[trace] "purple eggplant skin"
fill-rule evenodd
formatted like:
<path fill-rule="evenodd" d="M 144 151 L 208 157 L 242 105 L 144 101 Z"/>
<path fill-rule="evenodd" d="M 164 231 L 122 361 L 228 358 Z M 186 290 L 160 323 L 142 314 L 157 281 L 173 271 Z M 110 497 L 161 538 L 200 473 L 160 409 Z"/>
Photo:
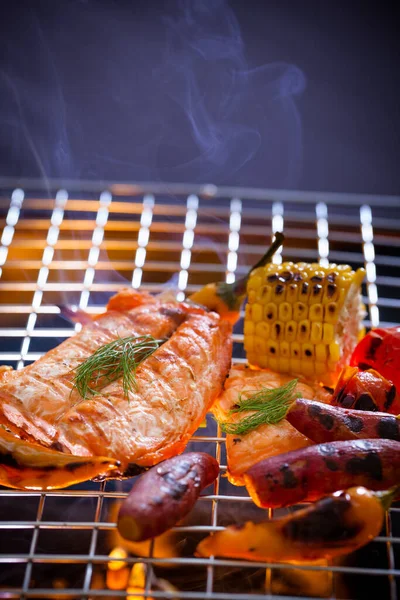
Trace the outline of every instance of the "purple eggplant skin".
<path fill-rule="evenodd" d="M 298 398 L 290 408 L 286 416 L 287 420 L 301 433 L 316 443 L 322 443 L 341 440 L 360 439 L 389 439 L 400 441 L 400 421 L 396 416 L 386 413 L 348 409 L 302 398 Z"/>
<path fill-rule="evenodd" d="M 383 439 L 337 441 L 311 446 L 265 459 L 252 466 L 244 476 L 246 487 L 254 502 L 261 507 L 278 508 L 306 501 L 314 501 L 334 492 L 352 487 L 362 486 L 375 491 L 387 489 L 400 483 L 400 442 Z"/>
<path fill-rule="evenodd" d="M 217 478 L 219 471 L 219 464 L 212 456 L 201 452 L 190 452 L 167 460 L 152 468 L 140 477 L 135 483 L 131 491 L 122 504 L 118 515 L 117 528 L 122 537 L 131 541 L 143 541 L 157 536 L 168 530 L 189 513 L 195 504 L 202 490 L 209 485 Z"/>

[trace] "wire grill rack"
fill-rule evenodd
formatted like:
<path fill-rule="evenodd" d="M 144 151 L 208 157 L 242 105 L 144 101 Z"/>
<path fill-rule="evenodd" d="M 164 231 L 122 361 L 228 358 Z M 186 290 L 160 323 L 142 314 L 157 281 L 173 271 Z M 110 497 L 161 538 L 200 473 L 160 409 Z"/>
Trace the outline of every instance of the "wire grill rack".
<path fill-rule="evenodd" d="M 229 188 L 218 188 L 214 186 L 72 182 L 15 181 L 0 178 L 0 336 L 0 363 L 19 368 L 32 362 L 81 327 L 64 318 L 63 306 L 74 306 L 93 315 L 103 310 L 109 296 L 124 284 L 157 292 L 173 285 L 180 299 L 212 280 L 232 281 L 262 254 L 276 231 L 286 231 L 284 259 L 311 262 L 349 262 L 353 267 L 366 266 L 367 276 L 363 291 L 368 311 L 367 326 L 388 326 L 400 321 L 399 284 L 400 198 Z M 223 475 L 225 458 L 224 439 L 211 418 L 194 436 L 188 448 L 212 452 L 221 463 L 221 478 L 200 499 L 192 516 L 172 533 L 172 550 L 168 555 L 153 543 L 144 550 L 129 553 L 128 566 L 140 562 L 147 565 L 145 589 L 129 597 L 231 600 L 308 597 L 349 598 L 397 598 L 399 579 L 400 508 L 391 508 L 383 533 L 365 549 L 338 563 L 294 566 L 193 557 L 193 550 L 200 536 L 217 530 L 231 521 L 247 518 L 253 506 L 244 489 L 231 486 Z M 0 598 L 125 598 L 129 592 L 108 588 L 104 575 L 115 536 L 112 508 L 127 494 L 131 481 L 96 483 L 90 482 L 64 490 L 45 493 L 0 489 Z M 234 331 L 234 362 L 243 362 L 242 318 Z M 159 577 L 171 580 L 177 590 L 167 591 L 156 586 Z"/>

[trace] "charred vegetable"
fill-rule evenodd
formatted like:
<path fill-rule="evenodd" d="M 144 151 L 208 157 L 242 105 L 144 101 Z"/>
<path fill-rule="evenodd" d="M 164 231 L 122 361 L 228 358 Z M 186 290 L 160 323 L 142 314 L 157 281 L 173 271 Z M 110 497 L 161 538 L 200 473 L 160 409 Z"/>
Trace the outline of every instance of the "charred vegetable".
<path fill-rule="evenodd" d="M 400 373 L 399 369 L 400 351 L 400 326 L 388 328 L 378 328 L 371 331 L 361 340 L 355 349 L 351 358 L 350 364 L 358 367 L 363 370 L 368 369 L 374 369 L 393 384 L 400 391 Z"/>
<path fill-rule="evenodd" d="M 243 420 L 243 424 L 246 425 L 246 419 L 257 426 L 259 422 L 271 424 L 280 422 L 285 418 L 295 429 L 314 442 L 321 443 L 341 440 L 364 439 L 390 439 L 400 441 L 400 422 L 397 417 L 381 412 L 377 412 L 347 409 L 304 398 L 294 398 L 290 395 L 281 393 L 268 402 L 253 402 L 248 410 L 255 411 Z M 227 422 L 221 424 L 222 429 L 231 433 L 248 433 L 250 427 L 241 427 L 242 422 L 234 423 Z M 232 412 L 238 412 L 249 401 L 243 400 Z M 277 392 L 281 387 L 276 390 L 267 390 Z"/>
<path fill-rule="evenodd" d="M 190 296 L 189 300 L 202 305 L 216 312 L 222 317 L 234 323 L 238 320 L 240 307 L 245 297 L 247 282 L 252 272 L 256 269 L 270 262 L 273 256 L 283 243 L 284 237 L 282 233 L 276 232 L 274 241 L 271 246 L 264 256 L 252 267 L 246 276 L 238 279 L 233 283 L 229 283 L 221 282 L 208 284 L 201 289 Z"/>
<path fill-rule="evenodd" d="M 159 535 L 174 525 L 192 509 L 201 491 L 215 480 L 219 471 L 218 462 L 208 454 L 192 452 L 169 459 L 145 473 L 134 485 L 130 493 L 122 505 L 118 517 L 118 530 L 122 537 L 135 542 L 145 540 Z"/>
<path fill-rule="evenodd" d="M 395 386 L 378 372 L 372 369 L 362 371 L 355 367 L 345 367 L 342 372 L 338 381 L 333 395 L 332 402 L 345 408 L 354 408 L 359 410 L 378 411 L 390 412 L 397 415 L 400 411 L 400 399 L 397 394 Z"/>
<path fill-rule="evenodd" d="M 120 462 L 112 458 L 77 456 L 66 454 L 43 447 L 38 444 L 27 442 L 15 437 L 0 426 L 0 485 L 17 489 L 32 490 L 48 490 L 62 488 L 97 477 L 107 476 L 120 467 Z"/>
<path fill-rule="evenodd" d="M 323 558 L 328 559 L 351 552 L 363 546 L 378 535 L 383 525 L 385 511 L 390 505 L 399 488 L 385 492 L 373 492 L 361 487 L 357 487 L 326 497 L 313 505 L 284 517 L 261 523 L 247 522 L 243 525 L 231 526 L 204 539 L 197 548 L 198 555 L 207 557 L 213 555 L 257 561 L 289 561 L 304 562 Z"/>
<path fill-rule="evenodd" d="M 364 268 L 354 272 L 349 265 L 330 264 L 324 267 L 316 263 L 309 264 L 288 262 L 280 265 L 270 264 L 253 270 L 247 284 L 248 296 L 244 326 L 244 345 L 248 361 L 252 365 L 285 373 L 292 373 L 317 380 L 329 385 L 336 381 L 342 366 L 347 363 L 362 331 L 363 308 L 360 287 L 365 274 Z"/>
<path fill-rule="evenodd" d="M 266 459 L 251 467 L 244 477 L 245 483 L 253 500 L 258 506 L 276 508 L 295 504 L 300 502 L 317 500 L 327 494 L 353 486 L 361 485 L 373 490 L 384 490 L 400 482 L 400 443 L 392 440 L 352 440 L 350 441 L 339 441 L 312 446 Z"/>
<path fill-rule="evenodd" d="M 316 443 L 321 443 L 341 440 L 362 439 L 392 439 L 400 442 L 400 422 L 398 418 L 386 413 L 347 409 L 301 398 L 293 402 L 286 415 L 287 420 L 301 433 Z"/>

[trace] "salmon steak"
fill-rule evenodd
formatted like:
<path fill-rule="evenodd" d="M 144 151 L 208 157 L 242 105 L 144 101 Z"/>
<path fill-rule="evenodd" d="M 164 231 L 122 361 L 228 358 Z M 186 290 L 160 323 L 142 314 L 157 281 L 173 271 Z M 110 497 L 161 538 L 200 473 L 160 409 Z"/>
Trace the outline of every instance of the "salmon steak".
<path fill-rule="evenodd" d="M 263 424 L 243 435 L 231 434 L 226 434 L 227 470 L 228 480 L 235 485 L 244 485 L 243 475 L 252 466 L 263 459 L 313 444 L 310 440 L 294 428 L 287 420 L 283 419 L 277 424 Z M 211 410 L 220 422 L 228 421 L 236 422 L 246 417 L 248 412 L 230 414 L 230 410 L 235 407 L 241 394 L 254 393 L 264 388 L 275 389 L 284 385 L 291 381 L 293 377 L 268 370 L 254 370 L 245 365 L 233 365 L 225 384 L 225 389 Z M 328 403 L 332 393 L 318 384 L 309 383 L 299 380 L 295 388 L 295 392 L 300 393 L 302 397 Z"/>
<path fill-rule="evenodd" d="M 81 331 L 65 341 L 32 364 L 18 371 L 3 370 L 0 374 L 0 423 L 23 443 L 39 444 L 57 453 L 65 453 L 81 457 L 108 457 L 118 461 L 119 468 L 114 467 L 110 477 L 129 476 L 183 451 L 190 438 L 200 424 L 221 391 L 230 367 L 232 350 L 231 325 L 216 314 L 190 303 L 163 300 L 134 290 L 123 290 L 109 301 L 107 311 L 82 327 Z M 138 336 L 149 335 L 162 342 L 153 353 L 137 366 L 134 373 L 135 385 L 127 394 L 121 378 L 113 381 L 99 379 L 95 392 L 82 398 L 77 388 L 75 378 L 77 368 L 102 347 L 125 336 Z"/>

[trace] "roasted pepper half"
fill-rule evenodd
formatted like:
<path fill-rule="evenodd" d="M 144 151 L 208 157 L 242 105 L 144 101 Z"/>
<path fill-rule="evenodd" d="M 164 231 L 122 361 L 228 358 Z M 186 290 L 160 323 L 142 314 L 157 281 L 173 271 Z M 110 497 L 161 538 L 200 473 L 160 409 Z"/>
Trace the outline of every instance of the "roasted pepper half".
<path fill-rule="evenodd" d="M 234 283 L 217 282 L 208 284 L 190 296 L 189 300 L 205 307 L 218 313 L 221 317 L 234 323 L 239 319 L 239 311 L 246 294 L 246 290 L 247 282 L 251 273 L 256 269 L 266 264 L 271 261 L 273 256 L 283 243 L 284 237 L 282 233 L 276 232 L 274 241 L 271 246 L 264 256 L 252 267 L 245 277 L 237 279 Z"/>
<path fill-rule="evenodd" d="M 400 399 L 397 393 L 394 384 L 379 373 L 373 369 L 363 370 L 359 370 L 358 367 L 345 367 L 342 371 L 339 379 L 335 388 L 332 400 L 332 404 L 340 405 L 344 408 L 353 408 L 358 410 L 377 411 L 389 412 L 397 415 L 400 411 Z"/>
<path fill-rule="evenodd" d="M 393 384 L 400 391 L 400 372 L 399 368 L 400 354 L 400 326 L 390 328 L 379 328 L 372 330 L 359 342 L 354 351 L 351 358 L 350 364 L 364 370 L 369 369 L 374 369 Z"/>
<path fill-rule="evenodd" d="M 212 555 L 257 561 L 287 561 L 306 562 L 323 558 L 328 559 L 351 552 L 363 546 L 377 536 L 382 529 L 385 512 L 398 492 L 398 488 L 385 492 L 373 492 L 363 487 L 356 487 L 329 496 L 306 508 L 284 517 L 260 523 L 247 522 L 243 525 L 230 526 L 207 537 L 197 547 L 198 555 L 207 557 Z"/>
<path fill-rule="evenodd" d="M 0 485 L 17 489 L 32 490 L 48 490 L 62 488 L 97 477 L 107 476 L 111 472 L 119 468 L 120 462 L 112 458 L 102 457 L 87 457 L 70 455 L 46 448 L 34 443 L 24 441 L 7 432 L 4 428 L 0 427 Z"/>

